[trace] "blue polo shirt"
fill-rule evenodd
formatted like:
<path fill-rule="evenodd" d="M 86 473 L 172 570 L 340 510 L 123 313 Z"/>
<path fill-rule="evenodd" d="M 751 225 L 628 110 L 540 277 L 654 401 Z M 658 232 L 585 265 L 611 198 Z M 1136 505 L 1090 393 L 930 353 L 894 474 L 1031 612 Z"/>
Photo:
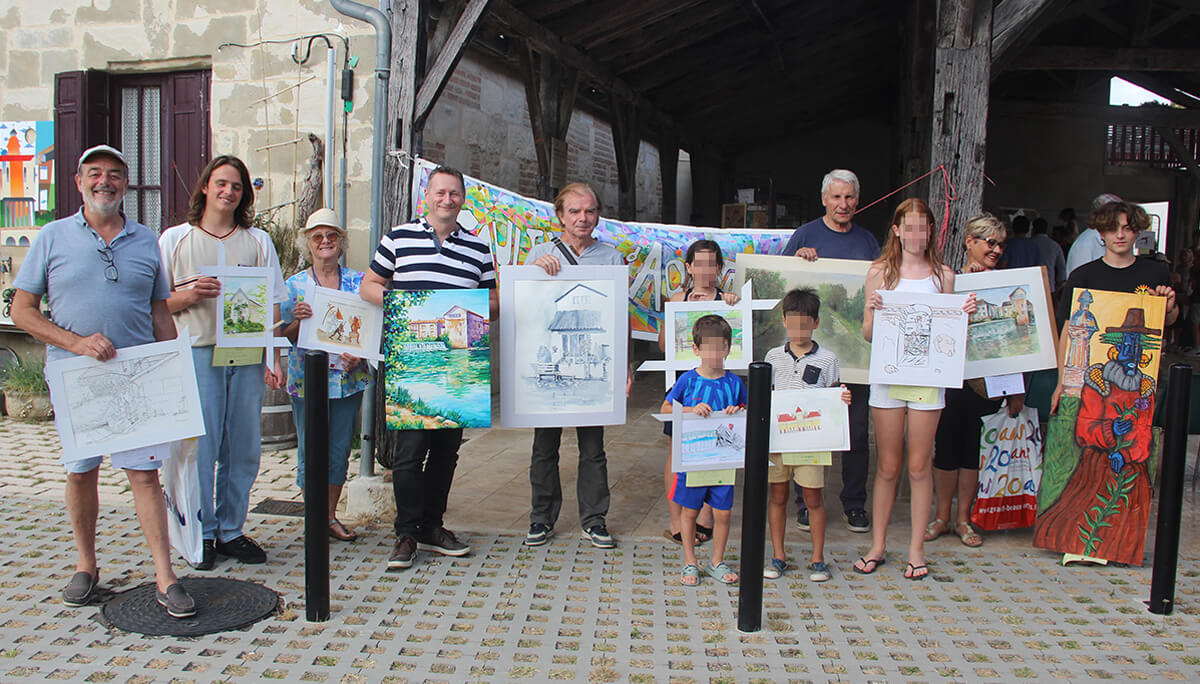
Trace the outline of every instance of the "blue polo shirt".
<path fill-rule="evenodd" d="M 831 258 L 873 261 L 880 256 L 880 246 L 874 235 L 860 225 L 852 223 L 850 231 L 843 233 L 829 228 L 821 217 L 798 227 L 792 235 L 782 253 L 788 256 L 794 255 L 798 249 L 805 247 L 815 248 L 819 258 Z"/>
<path fill-rule="evenodd" d="M 105 278 L 106 262 L 98 251 L 105 247 L 104 240 L 86 223 L 81 210 L 72 216 L 49 223 L 40 230 L 24 260 L 13 286 L 37 296 L 48 295 L 51 322 L 82 337 L 100 332 L 119 348 L 155 342 L 151 309 L 152 301 L 168 299 L 170 291 L 159 253 L 157 237 L 151 229 L 127 218 L 123 229 L 110 244 L 117 277 L 115 282 Z M 47 344 L 47 361 L 73 357 L 72 353 Z"/>

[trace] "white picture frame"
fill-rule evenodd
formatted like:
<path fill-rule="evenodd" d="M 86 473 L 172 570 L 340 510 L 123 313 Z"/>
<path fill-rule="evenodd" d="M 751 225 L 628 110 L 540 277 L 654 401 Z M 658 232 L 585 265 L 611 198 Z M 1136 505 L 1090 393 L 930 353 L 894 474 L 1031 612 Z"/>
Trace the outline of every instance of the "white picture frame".
<path fill-rule="evenodd" d="M 955 293 L 976 293 L 977 312 L 968 317 L 968 334 L 964 377 L 968 379 L 1017 373 L 1057 367 L 1058 356 L 1055 312 L 1045 266 L 959 274 L 955 279 Z"/>
<path fill-rule="evenodd" d="M 333 355 L 348 353 L 361 358 L 383 361 L 383 356 L 380 351 L 383 323 L 383 309 L 365 301 L 356 293 L 309 284 L 304 295 L 314 314 L 300 322 L 296 346 L 301 349 L 324 350 Z"/>
<path fill-rule="evenodd" d="M 961 388 L 964 380 L 965 351 L 967 330 L 967 314 L 961 310 L 968 296 L 963 294 L 934 294 L 919 292 L 880 290 L 882 307 L 874 311 L 869 382 L 881 384 L 926 387 Z"/>
<path fill-rule="evenodd" d="M 154 446 L 205 434 L 203 419 L 189 336 L 185 327 L 176 339 L 118 349 L 114 359 L 103 362 L 84 356 L 47 362 L 45 370 L 63 452 L 62 461 L 69 462 L 115 452 Z"/>
<path fill-rule="evenodd" d="M 501 382 L 500 421 L 503 427 L 569 427 L 625 424 L 626 416 L 626 382 L 628 375 L 629 318 L 628 313 L 628 266 L 563 266 L 557 276 L 550 276 L 539 266 L 501 266 L 499 279 L 501 344 L 500 377 Z"/>
<path fill-rule="evenodd" d="M 269 267 L 217 266 L 204 269 L 201 274 L 217 278 L 220 284 L 220 290 L 216 299 L 217 314 L 215 323 L 216 348 L 238 347 L 262 347 L 266 349 L 287 344 L 286 338 L 275 337 L 277 322 L 274 316 L 275 295 L 273 274 Z M 241 326 L 263 327 L 263 330 L 236 330 Z"/>
<path fill-rule="evenodd" d="M 848 406 L 842 399 L 843 390 L 839 387 L 826 388 L 774 390 L 771 395 L 769 449 L 771 453 L 794 452 L 840 452 L 850 450 Z"/>
<path fill-rule="evenodd" d="M 719 411 L 705 418 L 698 417 L 693 413 L 684 413 L 680 402 L 673 402 L 671 418 L 673 423 L 671 461 L 672 473 L 744 468 L 745 463 L 746 423 L 746 411 L 728 415 Z"/>

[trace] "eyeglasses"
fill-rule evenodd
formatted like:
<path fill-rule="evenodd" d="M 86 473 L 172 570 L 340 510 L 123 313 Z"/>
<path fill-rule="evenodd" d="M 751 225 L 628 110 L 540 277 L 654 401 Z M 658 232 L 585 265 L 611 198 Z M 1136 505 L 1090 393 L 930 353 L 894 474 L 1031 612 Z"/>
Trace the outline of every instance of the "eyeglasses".
<path fill-rule="evenodd" d="M 118 282 L 118 271 L 114 261 L 114 257 L 111 246 L 96 249 L 99 255 L 106 264 L 104 271 L 104 275 L 107 280 L 111 282 Z"/>
<path fill-rule="evenodd" d="M 977 238 L 975 239 L 985 241 L 989 249 L 993 249 L 997 247 L 1004 249 L 1006 248 L 1006 242 L 998 240 L 991 238 Z"/>
<path fill-rule="evenodd" d="M 326 234 L 314 234 L 310 236 L 310 241 L 314 243 L 329 242 L 337 243 L 340 239 L 340 235 L 336 233 L 330 233 Z"/>

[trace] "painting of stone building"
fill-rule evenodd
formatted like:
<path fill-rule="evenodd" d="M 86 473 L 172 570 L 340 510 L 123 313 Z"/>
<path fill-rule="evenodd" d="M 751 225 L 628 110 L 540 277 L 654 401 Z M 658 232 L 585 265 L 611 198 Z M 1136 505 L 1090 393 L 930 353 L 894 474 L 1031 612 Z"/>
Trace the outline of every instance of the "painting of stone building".
<path fill-rule="evenodd" d="M 490 319 L 456 304 L 439 317 L 412 321 L 408 322 L 408 330 L 413 339 L 420 341 L 443 340 L 450 348 L 463 349 L 488 345 L 488 339 L 490 332 Z"/>

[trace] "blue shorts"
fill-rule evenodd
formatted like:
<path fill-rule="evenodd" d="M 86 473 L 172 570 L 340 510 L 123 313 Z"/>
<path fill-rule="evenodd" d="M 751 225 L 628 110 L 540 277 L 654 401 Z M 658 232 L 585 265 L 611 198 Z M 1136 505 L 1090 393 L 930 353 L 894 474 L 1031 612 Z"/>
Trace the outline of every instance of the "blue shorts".
<path fill-rule="evenodd" d="M 685 484 L 686 473 L 676 473 L 676 478 L 670 496 L 670 500 L 685 508 L 692 510 L 700 510 L 706 502 L 715 510 L 727 511 L 732 509 L 735 488 L 731 485 L 719 485 L 690 487 Z"/>

